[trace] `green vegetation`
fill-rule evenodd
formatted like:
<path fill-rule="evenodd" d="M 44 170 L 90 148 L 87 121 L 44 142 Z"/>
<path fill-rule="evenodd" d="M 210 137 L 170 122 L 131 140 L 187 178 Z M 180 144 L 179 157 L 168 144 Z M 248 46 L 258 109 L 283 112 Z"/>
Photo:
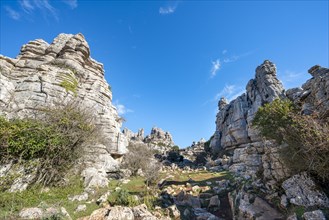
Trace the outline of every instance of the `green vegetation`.
<path fill-rule="evenodd" d="M 158 175 L 160 167 L 160 165 L 157 161 L 153 160 L 154 154 L 153 150 L 148 147 L 147 145 L 141 144 L 134 144 L 130 143 L 128 147 L 129 151 L 124 157 L 123 163 L 123 167 L 132 171 L 132 176 L 136 176 L 139 170 L 143 170 L 146 180 L 146 184 L 148 185 L 156 183 L 157 180 L 159 175 Z"/>
<path fill-rule="evenodd" d="M 265 105 L 259 109 L 254 118 L 253 125 L 260 130 L 261 134 L 266 138 L 275 140 L 279 144 L 287 144 L 288 146 L 284 147 L 280 150 L 280 154 L 287 166 L 294 172 L 308 171 L 310 174 L 314 174 L 322 180 L 329 180 L 329 160 L 327 159 L 329 156 L 329 125 L 328 118 L 320 118 L 317 114 L 309 115 L 301 115 L 300 111 L 291 101 L 278 99 L 270 103 Z"/>
<path fill-rule="evenodd" d="M 78 177 L 72 176 L 70 180 L 68 185 L 64 185 L 60 187 L 49 187 L 49 190 L 45 190 L 41 185 L 36 185 L 22 192 L 11 193 L 7 192 L 0 192 L 0 219 L 17 219 L 17 214 L 22 208 L 29 207 L 39 207 L 45 209 L 49 207 L 54 207 L 56 208 L 65 207 L 65 208 L 73 219 L 91 214 L 92 211 L 99 207 L 94 203 L 87 204 L 87 211 L 75 213 L 74 211 L 79 204 L 85 204 L 85 202 L 81 202 L 75 201 L 73 202 L 68 200 L 68 196 L 76 195 L 82 193 L 84 189 L 82 180 Z M 102 193 L 105 189 L 95 189 L 96 191 L 95 197 Z"/>
<path fill-rule="evenodd" d="M 77 77 L 76 76 L 76 71 L 74 70 L 69 70 L 69 72 L 67 73 L 60 73 L 61 82 L 60 84 L 64 89 L 65 87 L 66 92 L 71 92 L 75 95 L 73 96 L 77 96 L 77 91 L 79 82 Z"/>
<path fill-rule="evenodd" d="M 172 148 L 173 151 L 179 151 L 180 148 L 178 147 L 180 146 L 174 145 Z"/>
<path fill-rule="evenodd" d="M 61 180 L 63 173 L 69 169 L 79 157 L 82 151 L 82 143 L 92 139 L 93 135 L 96 131 L 91 114 L 78 106 L 77 103 L 72 102 L 63 106 L 44 109 L 42 110 L 43 116 L 39 119 L 33 119 L 29 118 L 8 120 L 0 116 L 0 144 L 1 164 L 12 159 L 18 163 L 25 164 L 27 160 L 32 160 L 37 161 L 35 165 L 37 172 L 35 182 L 49 185 Z"/>
<path fill-rule="evenodd" d="M 130 179 L 129 183 L 123 184 L 118 180 L 112 180 L 109 185 L 110 189 L 115 192 L 111 194 L 108 200 L 111 205 L 121 205 L 134 206 L 139 205 L 143 203 L 146 204 L 149 209 L 153 210 L 157 203 L 157 199 L 155 196 L 155 189 L 148 188 L 146 184 L 146 177 L 135 176 Z"/>

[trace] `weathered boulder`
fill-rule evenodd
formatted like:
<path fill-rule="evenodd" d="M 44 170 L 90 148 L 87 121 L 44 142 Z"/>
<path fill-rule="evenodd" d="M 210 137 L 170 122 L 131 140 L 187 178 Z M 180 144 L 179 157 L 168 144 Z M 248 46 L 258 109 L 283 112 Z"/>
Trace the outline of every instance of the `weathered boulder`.
<path fill-rule="evenodd" d="M 309 220 L 326 220 L 326 219 L 322 211 L 320 210 L 314 210 L 316 211 L 306 212 L 304 213 L 302 217 L 304 218 L 302 219 Z"/>
<path fill-rule="evenodd" d="M 159 218 L 157 218 L 150 213 L 146 205 L 145 204 L 141 204 L 141 205 L 133 207 L 132 209 L 135 219 L 142 220 L 156 220 Z"/>
<path fill-rule="evenodd" d="M 320 206 L 329 207 L 329 200 L 325 193 L 320 190 L 312 179 L 305 173 L 301 173 L 293 176 L 282 183 L 282 188 L 284 189 L 288 199 L 289 199 L 290 203 L 301 206 L 309 207 L 310 206 Z"/>
<path fill-rule="evenodd" d="M 266 201 L 259 197 L 255 195 L 249 193 L 242 190 L 237 193 L 236 192 L 230 193 L 229 194 L 229 199 L 231 207 L 236 219 L 256 219 L 260 220 L 275 219 L 283 219 L 283 215 L 275 209 L 269 205 Z"/>
<path fill-rule="evenodd" d="M 37 207 L 33 208 L 26 208 L 22 209 L 19 213 L 19 217 L 23 219 L 38 219 L 42 218 L 43 214 L 43 210 L 40 208 L 36 208 Z"/>
<path fill-rule="evenodd" d="M 108 214 L 105 219 L 108 220 L 134 220 L 134 214 L 131 208 L 127 207 L 115 206 L 110 208 Z"/>

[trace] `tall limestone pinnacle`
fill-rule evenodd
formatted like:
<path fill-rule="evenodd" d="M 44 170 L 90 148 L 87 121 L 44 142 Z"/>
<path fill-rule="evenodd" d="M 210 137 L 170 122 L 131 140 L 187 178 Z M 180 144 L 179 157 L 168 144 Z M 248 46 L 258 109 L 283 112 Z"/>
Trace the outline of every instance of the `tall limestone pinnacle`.
<path fill-rule="evenodd" d="M 31 41 L 22 46 L 20 53 L 16 58 L 10 58 L 0 55 L 0 114 L 8 118 L 25 117 L 32 117 L 39 107 L 58 105 L 74 100 L 82 105 L 83 107 L 92 111 L 96 119 L 96 124 L 100 127 L 104 137 L 102 143 L 96 143 L 92 146 L 87 146 L 87 152 L 86 156 L 87 170 L 84 174 L 87 175 L 85 185 L 107 185 L 106 172 L 109 172 L 117 167 L 117 163 L 110 155 L 121 155 L 125 153 L 128 143 L 126 139 L 121 133 L 120 129 L 122 124 L 122 120 L 119 116 L 115 107 L 112 103 L 112 93 L 109 86 L 104 77 L 104 73 L 103 64 L 99 63 L 91 58 L 89 46 L 83 35 L 79 33 L 74 35 L 70 34 L 59 34 L 50 45 L 43 40 L 39 39 Z M 63 79 L 62 74 L 71 74 L 77 80 L 78 84 L 75 93 L 68 91 L 62 85 Z"/>
<path fill-rule="evenodd" d="M 255 77 L 249 81 L 246 87 L 246 92 L 229 103 L 224 97 L 218 102 L 219 110 L 216 121 L 216 131 L 214 137 L 211 142 L 211 147 L 216 150 L 223 148 L 233 147 L 238 145 L 250 143 L 259 140 L 259 137 L 251 126 L 251 122 L 258 108 L 264 104 L 270 102 L 283 95 L 284 89 L 281 82 L 276 78 L 276 67 L 270 60 L 265 60 L 261 65 L 256 68 Z"/>

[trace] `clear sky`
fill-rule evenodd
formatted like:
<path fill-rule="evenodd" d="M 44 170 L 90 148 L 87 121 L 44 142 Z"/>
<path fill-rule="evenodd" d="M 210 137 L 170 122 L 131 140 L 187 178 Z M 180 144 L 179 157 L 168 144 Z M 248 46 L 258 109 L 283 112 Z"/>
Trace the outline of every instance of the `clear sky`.
<path fill-rule="evenodd" d="M 154 125 L 172 133 L 175 143 L 183 148 L 203 137 L 207 140 L 215 130 L 215 117 L 219 98 L 224 95 L 230 100 L 243 92 L 249 79 L 254 78 L 255 68 L 266 59 L 273 61 L 277 66 L 279 77 L 287 88 L 299 86 L 310 77 L 306 70 L 316 64 L 328 67 L 328 10 L 328 1 L 138 1 L 34 0 L 1 0 L 0 54 L 11 57 L 16 57 L 22 45 L 33 39 L 41 38 L 50 43 L 60 33 L 82 33 L 90 44 L 92 58 L 104 64 L 105 76 L 113 90 L 113 103 L 117 106 L 119 111 L 127 120 L 124 126 L 136 132 L 138 128 L 144 128 L 147 134 Z"/>

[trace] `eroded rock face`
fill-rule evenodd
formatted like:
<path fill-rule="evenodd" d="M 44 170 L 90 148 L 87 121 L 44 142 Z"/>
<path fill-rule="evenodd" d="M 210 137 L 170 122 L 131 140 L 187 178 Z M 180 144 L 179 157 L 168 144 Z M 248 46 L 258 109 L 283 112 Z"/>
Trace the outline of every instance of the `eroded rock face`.
<path fill-rule="evenodd" d="M 258 134 L 251 126 L 251 122 L 259 107 L 266 103 L 268 103 L 283 95 L 284 91 L 283 86 L 276 76 L 276 66 L 271 62 L 267 60 L 264 63 L 256 68 L 255 79 L 250 80 L 247 85 L 245 93 L 229 103 L 223 98 L 218 102 L 219 110 L 216 121 L 216 131 L 213 139 L 211 143 L 211 147 L 216 150 L 223 148 L 224 149 L 254 142 L 261 140 Z"/>
<path fill-rule="evenodd" d="M 289 199 L 290 203 L 301 206 L 309 207 L 312 206 L 320 206 L 329 207 L 329 200 L 325 193 L 319 190 L 314 181 L 305 173 L 301 173 L 293 176 L 282 183 L 282 188 L 284 189 L 288 199 Z"/>
<path fill-rule="evenodd" d="M 151 131 L 150 135 L 146 136 L 144 140 L 144 142 L 149 143 L 153 143 L 166 145 L 173 146 L 174 144 L 172 137 L 172 135 L 168 132 L 162 130 L 161 128 L 153 127 Z"/>
<path fill-rule="evenodd" d="M 216 121 L 216 130 L 210 144 L 210 146 L 214 152 L 222 150 L 233 153 L 233 164 L 230 168 L 231 171 L 241 174 L 247 177 L 254 177 L 258 171 L 262 172 L 263 179 L 267 182 L 268 188 L 272 188 L 276 183 L 289 177 L 290 173 L 285 166 L 279 156 L 279 151 L 284 145 L 280 146 L 270 141 L 264 141 L 257 131 L 252 126 L 252 121 L 259 107 L 278 98 L 289 98 L 298 105 L 301 106 L 303 114 L 310 114 L 315 112 L 322 116 L 329 116 L 329 69 L 318 66 L 313 67 L 308 71 L 313 77 L 305 83 L 299 88 L 290 89 L 285 92 L 281 83 L 276 76 L 276 66 L 271 62 L 267 60 L 264 63 L 256 68 L 255 78 L 249 81 L 246 87 L 246 92 L 229 103 L 225 98 L 221 98 L 218 104 L 219 110 Z"/>
<path fill-rule="evenodd" d="M 72 34 L 59 34 L 51 44 L 39 39 L 31 41 L 22 47 L 19 55 L 13 59 L 0 55 L 0 114 L 8 118 L 14 118 L 33 117 L 38 114 L 38 108 L 47 106 L 59 105 L 73 101 L 81 104 L 83 108 L 90 109 L 93 113 L 96 119 L 96 124 L 101 128 L 102 142 L 103 145 L 96 144 L 91 146 L 86 146 L 87 152 L 86 159 L 87 165 L 87 169 L 92 167 L 98 170 L 102 175 L 107 172 L 108 165 L 101 162 L 95 167 L 93 161 L 103 160 L 99 156 L 106 153 L 110 158 L 112 153 L 121 155 L 126 152 L 127 140 L 120 130 L 121 124 L 122 123 L 115 107 L 111 104 L 112 98 L 112 93 L 109 86 L 104 77 L 104 72 L 103 65 L 94 60 L 90 56 L 90 50 L 87 42 L 82 34 L 70 35 Z M 69 75 L 73 75 L 79 83 L 75 94 L 65 89 L 61 84 L 63 81 L 63 75 Z M 107 180 L 103 178 L 101 182 Z"/>

